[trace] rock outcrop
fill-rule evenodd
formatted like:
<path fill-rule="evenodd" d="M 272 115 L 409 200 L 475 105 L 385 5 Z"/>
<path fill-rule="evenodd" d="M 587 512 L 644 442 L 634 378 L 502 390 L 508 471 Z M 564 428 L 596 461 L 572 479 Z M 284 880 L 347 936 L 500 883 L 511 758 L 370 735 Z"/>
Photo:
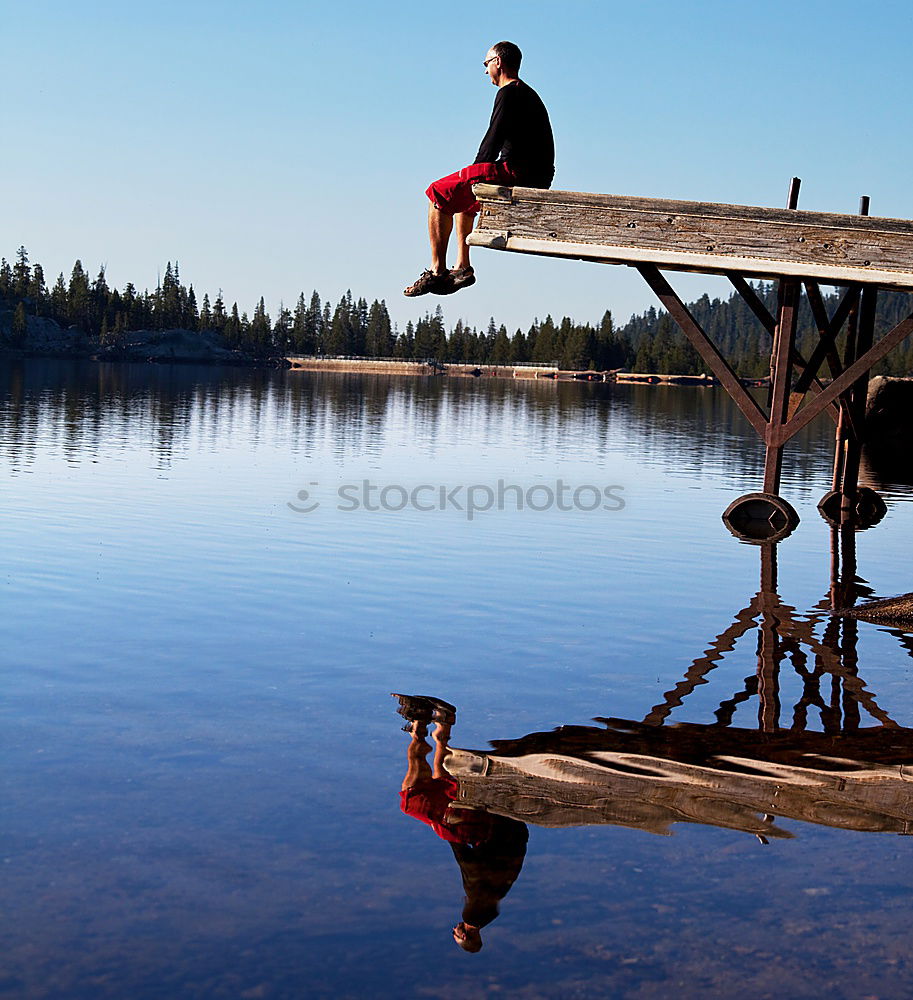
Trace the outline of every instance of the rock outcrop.
<path fill-rule="evenodd" d="M 878 376 L 870 380 L 866 406 L 865 437 L 868 446 L 887 450 L 905 450 L 908 454 L 913 448 L 913 378 L 897 378 Z"/>
<path fill-rule="evenodd" d="M 55 357 L 89 357 L 94 347 L 88 337 L 77 327 L 62 328 L 54 319 L 31 315 L 26 316 L 26 334 L 18 343 L 13 341 L 14 311 L 0 306 L 0 353 L 11 353 L 19 355 L 33 355 Z"/>
<path fill-rule="evenodd" d="M 256 361 L 251 355 L 229 348 L 218 334 L 211 332 L 194 332 L 182 329 L 174 329 L 163 331 L 130 331 L 96 351 L 97 360 L 119 360 L 181 363 L 194 362 L 200 363 L 249 364 Z"/>
<path fill-rule="evenodd" d="M 878 376 L 871 379 L 868 392 L 864 430 L 865 447 L 870 461 L 882 480 L 910 481 L 913 474 L 913 378 L 899 378 Z"/>
<path fill-rule="evenodd" d="M 72 358 L 92 358 L 99 361 L 118 361 L 216 364 L 271 367 L 289 367 L 286 359 L 259 357 L 247 352 L 229 347 L 220 335 L 212 331 L 196 332 L 183 329 L 160 331 L 128 331 L 100 346 L 92 341 L 83 331 L 74 326 L 65 329 L 52 319 L 31 315 L 26 316 L 26 335 L 13 339 L 14 311 L 0 307 L 0 353 L 20 357 L 34 356 Z"/>

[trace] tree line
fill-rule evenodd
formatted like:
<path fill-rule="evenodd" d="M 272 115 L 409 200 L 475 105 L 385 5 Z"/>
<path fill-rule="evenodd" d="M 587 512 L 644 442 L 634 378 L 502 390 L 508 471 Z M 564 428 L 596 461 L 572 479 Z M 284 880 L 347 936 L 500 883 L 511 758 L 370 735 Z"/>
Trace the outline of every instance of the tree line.
<path fill-rule="evenodd" d="M 228 307 L 221 288 L 213 300 L 205 293 L 200 302 L 192 285 L 183 284 L 177 262 L 168 262 L 156 289 L 139 291 L 131 281 L 121 291 L 109 285 L 102 266 L 93 280 L 79 259 L 67 279 L 61 272 L 49 288 L 41 263 L 31 263 L 26 247 L 20 247 L 13 263 L 0 259 L 0 301 L 14 316 L 3 337 L 11 347 L 24 342 L 28 315 L 48 317 L 64 327 L 77 327 L 97 345 L 117 344 L 131 331 L 181 329 L 220 336 L 227 345 L 263 357 L 295 355 L 335 355 L 497 365 L 532 363 L 555 365 L 566 370 L 615 369 L 666 374 L 700 374 L 707 368 L 667 312 L 652 307 L 617 328 L 608 309 L 597 323 L 580 323 L 567 316 L 556 322 L 551 316 L 512 331 L 493 319 L 481 330 L 459 320 L 447 331 L 440 306 L 401 329 L 392 323 L 384 300 L 368 301 L 347 291 L 334 307 L 315 291 L 300 294 L 291 309 L 282 304 L 273 319 L 261 296 L 250 315 L 234 302 Z M 704 295 L 688 308 L 739 374 L 748 377 L 768 374 L 770 338 L 744 300 L 735 292 L 725 300 Z M 879 294 L 877 324 L 881 333 L 910 312 L 910 295 L 898 291 Z M 891 375 L 913 372 L 913 341 L 884 360 L 877 370 Z M 809 306 L 803 298 L 799 319 L 799 347 L 807 355 L 817 337 Z M 759 282 L 751 286 L 772 313 L 776 307 L 776 284 Z M 824 298 L 831 314 L 841 296 L 837 290 Z"/>

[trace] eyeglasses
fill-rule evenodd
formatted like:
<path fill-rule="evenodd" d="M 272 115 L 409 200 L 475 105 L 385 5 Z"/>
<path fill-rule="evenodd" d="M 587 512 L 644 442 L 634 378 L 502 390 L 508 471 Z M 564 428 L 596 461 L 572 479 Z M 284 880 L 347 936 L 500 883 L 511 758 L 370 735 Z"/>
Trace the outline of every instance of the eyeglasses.
<path fill-rule="evenodd" d="M 499 56 L 495 56 L 489 58 L 484 61 L 483 62 L 483 67 L 487 69 L 488 64 L 496 59 L 500 58 Z"/>

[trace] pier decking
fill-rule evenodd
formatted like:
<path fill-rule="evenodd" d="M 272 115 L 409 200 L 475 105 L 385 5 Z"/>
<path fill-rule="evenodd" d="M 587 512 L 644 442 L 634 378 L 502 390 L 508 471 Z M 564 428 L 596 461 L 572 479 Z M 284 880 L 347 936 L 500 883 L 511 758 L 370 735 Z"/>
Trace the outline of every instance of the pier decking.
<path fill-rule="evenodd" d="M 877 502 L 857 486 L 866 393 L 870 368 L 913 333 L 913 312 L 876 342 L 874 332 L 876 296 L 880 288 L 913 291 L 913 221 L 868 216 L 869 198 L 861 198 L 859 216 L 798 211 L 799 178 L 792 179 L 785 209 L 609 195 L 478 184 L 473 189 L 482 206 L 469 245 L 508 251 L 635 267 L 764 442 L 766 451 L 762 492 L 746 496 L 726 509 L 727 524 L 755 540 L 781 534 L 799 522 L 794 509 L 779 493 L 783 449 L 787 441 L 819 414 L 828 411 L 837 426 L 832 487 L 819 504 L 826 517 L 863 521 Z M 770 384 L 766 408 L 757 402 L 669 284 L 663 270 L 726 275 L 770 336 Z M 807 360 L 796 348 L 797 315 L 804 288 L 820 339 Z M 778 306 L 773 316 L 747 281 L 749 277 L 778 280 Z M 819 283 L 844 287 L 843 297 L 831 317 L 827 314 Z M 825 363 L 831 379 L 827 384 L 818 377 Z"/>
<path fill-rule="evenodd" d="M 483 206 L 477 226 L 466 241 L 472 245 L 516 252 L 630 265 L 651 264 L 662 269 L 726 275 L 733 273 L 772 279 L 788 276 L 813 279 L 827 284 L 872 283 L 885 288 L 913 289 L 913 221 L 735 205 L 645 198 L 480 184 L 473 189 Z"/>

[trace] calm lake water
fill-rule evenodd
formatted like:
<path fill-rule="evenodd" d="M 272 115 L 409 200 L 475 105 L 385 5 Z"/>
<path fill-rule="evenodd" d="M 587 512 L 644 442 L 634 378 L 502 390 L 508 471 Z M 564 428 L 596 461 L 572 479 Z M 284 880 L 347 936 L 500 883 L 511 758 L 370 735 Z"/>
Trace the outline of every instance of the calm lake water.
<path fill-rule="evenodd" d="M 833 536 L 815 506 L 829 485 L 833 426 L 818 422 L 787 449 L 783 490 L 803 520 L 776 552 L 736 541 L 719 519 L 730 499 L 760 487 L 762 447 L 721 390 L 308 374 L 32 361 L 0 367 L 2 758 L 0 996 L 41 998 L 558 997 L 908 997 L 913 991 L 909 930 L 913 905 L 913 793 L 911 636 L 862 622 L 835 624 L 828 615 Z M 462 811 L 488 832 L 453 846 L 400 805 L 408 752 L 421 760 L 423 730 L 399 715 L 391 691 L 443 698 L 457 709 L 446 736 Z M 886 596 L 909 591 L 913 488 L 867 473 L 889 505 L 879 526 L 843 540 L 851 594 Z M 450 935 L 465 906 L 462 874 L 489 903 L 480 953 L 461 951 Z"/>

